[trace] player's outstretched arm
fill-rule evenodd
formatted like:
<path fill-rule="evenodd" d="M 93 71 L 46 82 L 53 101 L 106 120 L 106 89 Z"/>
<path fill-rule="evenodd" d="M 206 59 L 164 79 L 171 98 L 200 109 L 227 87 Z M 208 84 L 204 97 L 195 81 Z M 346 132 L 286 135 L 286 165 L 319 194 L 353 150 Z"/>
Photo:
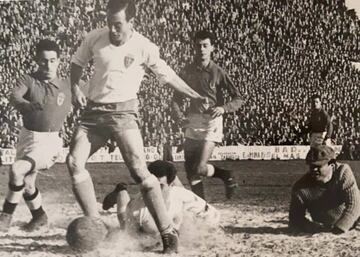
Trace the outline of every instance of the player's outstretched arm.
<path fill-rule="evenodd" d="M 325 227 L 321 224 L 316 222 L 314 222 L 306 218 L 306 208 L 300 195 L 297 191 L 293 189 L 290 203 L 289 214 L 289 230 L 292 232 L 297 233 L 301 232 L 304 233 L 308 233 L 312 234 L 322 232 L 327 232 L 329 229 Z"/>
<path fill-rule="evenodd" d="M 80 80 L 82 75 L 83 68 L 80 66 L 74 63 L 71 64 L 70 77 L 71 86 L 72 96 L 73 105 L 83 107 L 85 106 L 87 101 L 86 97 L 79 87 Z"/>
<path fill-rule="evenodd" d="M 161 84 L 165 84 L 171 87 L 178 92 L 184 95 L 193 99 L 205 100 L 207 98 L 202 96 L 195 91 L 184 82 L 175 72 L 172 68 L 168 66 L 164 60 L 160 58 L 159 51 L 158 47 L 154 44 L 149 42 L 144 51 L 145 60 L 144 64 L 156 75 L 159 80 Z"/>
<path fill-rule="evenodd" d="M 172 79 L 165 85 L 167 85 L 171 87 L 178 92 L 179 92 L 193 99 L 206 100 L 206 97 L 204 97 L 199 94 L 186 84 L 179 76 L 175 75 L 174 75 Z"/>

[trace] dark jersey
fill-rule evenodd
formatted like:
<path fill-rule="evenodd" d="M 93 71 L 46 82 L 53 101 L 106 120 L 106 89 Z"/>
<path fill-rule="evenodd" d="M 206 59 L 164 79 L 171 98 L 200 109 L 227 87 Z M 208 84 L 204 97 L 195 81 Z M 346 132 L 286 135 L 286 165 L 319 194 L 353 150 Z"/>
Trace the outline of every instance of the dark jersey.
<path fill-rule="evenodd" d="M 67 79 L 56 78 L 49 81 L 42 81 L 37 78 L 37 74 L 23 75 L 17 82 L 12 93 L 12 104 L 22 113 L 23 119 L 24 127 L 29 130 L 41 132 L 52 132 L 60 130 L 66 117 L 70 111 L 71 107 L 71 98 L 70 81 Z M 23 106 L 29 103 L 38 103 L 42 108 L 29 111 L 29 109 Z"/>
<path fill-rule="evenodd" d="M 234 111 L 240 108 L 243 103 L 243 99 L 238 88 L 233 83 L 227 73 L 220 67 L 211 60 L 207 68 L 200 67 L 195 63 L 186 66 L 180 74 L 183 80 L 194 90 L 202 96 L 209 98 L 209 107 L 222 106 L 226 112 Z M 189 113 L 202 113 L 208 108 L 203 104 L 196 100 L 191 100 L 190 105 Z M 183 97 L 178 93 L 174 93 L 174 101 L 180 105 Z M 224 94 L 226 90 L 232 100 L 225 103 L 225 98 Z"/>
<path fill-rule="evenodd" d="M 308 172 L 301 179 L 296 182 L 292 189 L 292 194 L 289 215 L 289 222 L 291 226 L 302 228 L 306 227 L 307 224 L 311 224 L 305 216 L 307 211 L 309 212 L 313 220 L 324 224 L 328 226 L 334 225 L 344 231 L 349 230 L 354 224 L 360 216 L 360 195 L 354 175 L 349 165 L 345 164 L 337 163 L 334 169 L 332 177 L 330 181 L 324 184 L 317 183 Z"/>
<path fill-rule="evenodd" d="M 310 133 L 318 133 L 327 132 L 327 137 L 331 137 L 332 131 L 333 130 L 331 121 L 330 117 L 327 112 L 323 109 L 318 109 L 320 110 L 313 110 L 310 115 L 308 127 Z"/>

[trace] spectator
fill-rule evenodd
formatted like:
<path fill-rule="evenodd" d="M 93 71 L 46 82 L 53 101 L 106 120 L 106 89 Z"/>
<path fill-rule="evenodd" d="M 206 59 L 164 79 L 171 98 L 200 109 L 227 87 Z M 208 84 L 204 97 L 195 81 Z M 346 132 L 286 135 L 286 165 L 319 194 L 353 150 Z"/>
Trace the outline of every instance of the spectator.
<path fill-rule="evenodd" d="M 218 48 L 214 52 L 214 60 L 229 73 L 235 84 L 240 85 L 240 91 L 248 96 L 248 102 L 239 112 L 229 113 L 223 118 L 226 131 L 223 144 L 230 145 L 250 145 L 309 144 L 309 138 L 298 133 L 305 124 L 305 115 L 309 110 L 307 103 L 313 91 L 324 92 L 324 107 L 330 115 L 334 128 L 332 138 L 336 145 L 351 141 L 355 145 L 355 140 L 359 140 L 360 112 L 356 106 L 360 106 L 359 91 L 360 75 L 350 64 L 349 55 L 353 59 L 360 59 L 359 42 L 360 27 L 356 17 L 348 14 L 343 0 L 337 1 L 300 0 L 286 1 L 265 1 L 248 0 L 239 2 L 234 0 L 225 1 L 213 0 L 202 1 L 158 0 L 139 0 L 136 29 L 162 48 L 162 56 L 177 72 L 182 69 L 185 63 L 191 62 L 191 41 L 192 33 L 201 29 L 208 29 L 219 36 Z M 17 78 L 23 74 L 32 72 L 36 67 L 28 53 L 33 45 L 41 38 L 50 37 L 56 38 L 64 54 L 61 59 L 60 76 L 68 75 L 70 59 L 74 50 L 88 31 L 104 26 L 104 16 L 105 0 L 93 0 L 61 1 L 45 0 L 43 1 L 8 1 L 0 3 L 0 21 L 0 99 L 7 98 Z M 145 146 L 158 146 L 162 139 L 172 135 L 179 145 L 184 135 L 178 125 L 170 119 L 158 119 L 171 115 L 168 105 L 172 96 L 172 90 L 155 86 L 156 80 L 150 74 L 145 81 L 139 93 L 141 105 L 142 132 Z M 13 148 L 16 141 L 20 116 L 5 102 L 0 104 L 0 146 Z M 78 116 L 70 116 L 63 129 L 64 146 L 67 146 Z M 87 81 L 93 70 L 91 64 L 82 78 Z"/>

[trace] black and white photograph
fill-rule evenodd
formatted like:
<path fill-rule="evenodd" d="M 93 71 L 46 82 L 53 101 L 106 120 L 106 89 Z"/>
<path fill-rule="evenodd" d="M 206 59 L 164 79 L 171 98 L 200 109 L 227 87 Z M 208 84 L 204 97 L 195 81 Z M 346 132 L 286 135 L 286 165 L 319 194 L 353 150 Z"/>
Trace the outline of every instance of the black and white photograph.
<path fill-rule="evenodd" d="M 0 0 L 0 257 L 121 257 L 144 257 L 171 256 L 194 257 L 353 257 L 360 255 L 360 0 Z"/>

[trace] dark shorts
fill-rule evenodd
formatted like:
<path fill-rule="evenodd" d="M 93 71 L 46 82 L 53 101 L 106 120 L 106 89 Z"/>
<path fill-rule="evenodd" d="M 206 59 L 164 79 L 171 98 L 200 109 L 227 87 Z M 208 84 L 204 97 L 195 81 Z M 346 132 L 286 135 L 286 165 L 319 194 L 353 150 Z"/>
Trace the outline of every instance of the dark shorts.
<path fill-rule="evenodd" d="M 116 133 L 121 133 L 126 130 L 133 129 L 139 129 L 137 114 L 131 113 L 111 113 L 87 114 L 85 113 L 81 120 L 80 127 L 86 130 L 90 130 L 102 135 L 107 136 L 107 137 Z"/>
<path fill-rule="evenodd" d="M 126 130 L 133 129 L 139 129 L 138 118 L 137 110 L 132 107 L 137 103 L 132 100 L 131 101 L 122 103 L 106 104 L 102 104 L 90 102 L 84 111 L 81 119 L 80 126 L 83 130 L 91 130 L 91 131 L 104 136 L 109 137 L 116 133 L 116 134 L 121 133 Z"/>

